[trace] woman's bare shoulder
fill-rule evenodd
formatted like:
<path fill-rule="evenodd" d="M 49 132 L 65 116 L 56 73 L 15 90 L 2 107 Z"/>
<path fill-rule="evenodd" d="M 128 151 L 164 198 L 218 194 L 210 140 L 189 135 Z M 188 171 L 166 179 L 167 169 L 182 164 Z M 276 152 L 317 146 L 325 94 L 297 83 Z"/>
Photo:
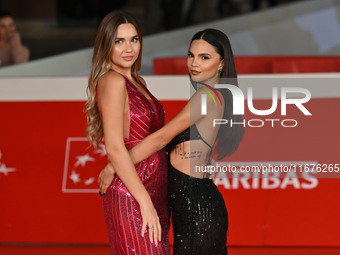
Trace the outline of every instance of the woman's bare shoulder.
<path fill-rule="evenodd" d="M 99 78 L 98 83 L 99 87 L 101 86 L 114 85 L 115 87 L 120 86 L 125 86 L 125 78 L 120 74 L 114 71 L 110 71 L 106 73 Z"/>

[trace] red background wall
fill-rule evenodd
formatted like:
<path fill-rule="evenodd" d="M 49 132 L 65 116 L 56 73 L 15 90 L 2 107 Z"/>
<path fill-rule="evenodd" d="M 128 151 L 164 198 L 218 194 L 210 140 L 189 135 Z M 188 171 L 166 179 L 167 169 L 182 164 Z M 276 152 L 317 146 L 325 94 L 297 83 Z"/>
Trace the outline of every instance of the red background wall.
<path fill-rule="evenodd" d="M 85 139 L 78 141 L 70 137 L 85 137 L 84 133 L 86 120 L 83 111 L 83 102 L 0 102 L 1 121 L 0 128 L 0 217 L 0 243 L 94 243 L 99 244 L 108 242 L 102 210 L 101 199 L 97 192 L 96 181 L 91 183 L 91 178 L 96 178 L 107 159 L 89 148 Z M 280 186 L 272 189 L 261 187 L 263 179 L 259 179 L 259 187 L 254 189 L 251 185 L 254 179 L 242 181 L 236 178 L 217 178 L 217 182 L 228 208 L 230 225 L 228 241 L 229 245 L 332 246 L 340 246 L 340 213 L 339 179 L 313 179 L 314 186 L 306 179 L 290 179 L 284 183 L 284 179 L 279 179 Z M 298 109 L 288 109 L 288 118 L 295 118 L 300 124 L 294 128 L 273 127 L 251 128 L 247 126 L 245 136 L 238 151 L 228 160 L 240 162 L 285 161 L 300 161 L 339 164 L 340 122 L 338 115 L 340 111 L 340 98 L 319 99 L 315 98 L 305 105 L 313 115 L 306 118 Z M 181 101 L 162 101 L 166 111 L 168 120 L 182 108 L 185 102 Z M 96 161 L 87 161 L 85 166 L 77 165 L 77 156 L 87 154 Z M 255 106 L 266 108 L 271 103 L 267 100 L 257 100 Z M 79 175 L 79 183 L 75 183 L 69 178 L 73 170 Z M 244 119 L 255 118 L 248 111 Z M 276 112 L 272 117 L 282 118 Z M 69 152 L 65 149 L 69 143 Z M 69 162 L 64 161 L 68 156 Z"/>

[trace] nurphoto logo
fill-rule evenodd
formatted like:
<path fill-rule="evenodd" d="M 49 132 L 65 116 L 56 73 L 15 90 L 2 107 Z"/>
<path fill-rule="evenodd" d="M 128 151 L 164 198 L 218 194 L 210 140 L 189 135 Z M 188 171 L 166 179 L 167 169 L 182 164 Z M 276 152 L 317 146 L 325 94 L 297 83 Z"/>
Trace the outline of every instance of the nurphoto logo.
<path fill-rule="evenodd" d="M 295 105 L 304 115 L 308 116 L 312 115 L 303 104 L 307 103 L 311 99 L 311 95 L 310 91 L 304 88 L 294 87 L 280 87 L 281 103 L 281 116 L 287 116 L 287 105 Z M 243 125 L 244 127 L 248 124 L 249 127 L 260 127 L 264 126 L 265 122 L 269 122 L 273 128 L 276 122 L 280 122 L 282 127 L 294 127 L 298 125 L 297 119 L 264 119 L 266 120 L 258 119 L 251 119 L 247 121 L 245 119 L 241 122 L 233 122 L 231 118 L 230 120 L 224 119 L 213 119 L 213 126 L 220 125 Z M 231 92 L 233 100 L 233 115 L 244 115 L 244 106 L 245 96 L 240 88 L 231 84 L 216 84 L 213 88 L 209 86 L 209 87 L 217 96 L 221 103 L 221 101 L 219 96 L 215 89 L 227 89 Z M 249 111 L 255 115 L 262 116 L 268 116 L 275 112 L 278 106 L 278 93 L 279 89 L 276 87 L 272 87 L 272 104 L 269 109 L 261 110 L 255 108 L 253 102 L 253 88 L 249 87 L 247 91 L 247 104 Z M 201 99 L 201 115 L 207 115 L 207 94 L 202 94 Z M 303 95 L 303 97 L 297 98 L 288 98 L 288 93 L 297 93 Z M 205 89 L 202 89 L 213 98 L 216 106 L 216 101 L 212 93 Z"/>

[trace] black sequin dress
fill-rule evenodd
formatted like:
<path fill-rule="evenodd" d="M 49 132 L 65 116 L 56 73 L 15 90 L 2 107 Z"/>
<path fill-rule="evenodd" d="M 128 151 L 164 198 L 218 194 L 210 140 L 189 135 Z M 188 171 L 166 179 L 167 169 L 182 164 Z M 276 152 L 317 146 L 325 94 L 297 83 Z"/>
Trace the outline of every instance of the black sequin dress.
<path fill-rule="evenodd" d="M 174 238 L 174 255 L 218 255 L 227 254 L 226 239 L 228 227 L 228 215 L 223 198 L 216 186 L 211 179 L 203 179 L 192 177 L 176 169 L 169 162 L 169 198 L 172 215 Z M 178 135 L 171 141 L 167 148 L 169 152 L 178 144 L 190 140 L 201 140 L 205 142 L 200 135 L 195 124 Z"/>

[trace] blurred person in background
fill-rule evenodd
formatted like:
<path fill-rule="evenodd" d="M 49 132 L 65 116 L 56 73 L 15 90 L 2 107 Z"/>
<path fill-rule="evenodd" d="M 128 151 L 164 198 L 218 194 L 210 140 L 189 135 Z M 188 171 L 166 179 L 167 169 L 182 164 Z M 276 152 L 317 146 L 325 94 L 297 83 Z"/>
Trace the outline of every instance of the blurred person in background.
<path fill-rule="evenodd" d="M 16 25 L 12 15 L 7 12 L 0 12 L 0 67 L 17 64 L 25 62 L 29 60 L 30 53 L 28 48 L 22 44 L 20 34 L 16 29 Z"/>

